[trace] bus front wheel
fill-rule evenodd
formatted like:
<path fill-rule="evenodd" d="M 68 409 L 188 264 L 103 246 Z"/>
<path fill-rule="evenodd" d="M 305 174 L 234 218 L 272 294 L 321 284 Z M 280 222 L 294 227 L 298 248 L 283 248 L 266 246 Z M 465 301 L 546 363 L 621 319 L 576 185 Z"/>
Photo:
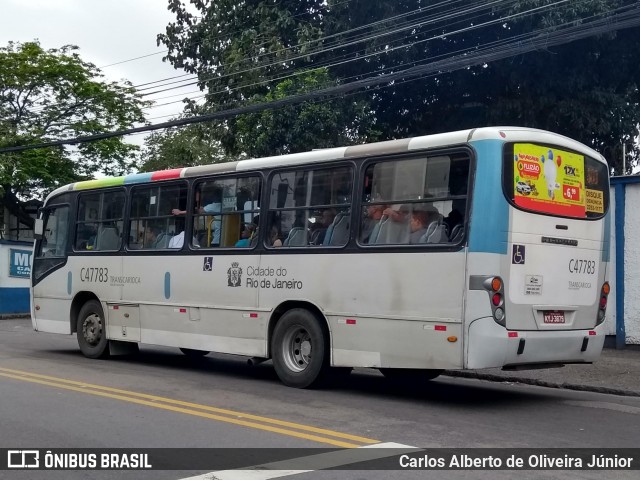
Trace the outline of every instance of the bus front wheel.
<path fill-rule="evenodd" d="M 79 313 L 77 321 L 77 339 L 81 351 L 86 357 L 95 359 L 107 357 L 109 353 L 104 316 L 101 304 L 96 300 L 90 300 L 84 304 Z"/>
<path fill-rule="evenodd" d="M 297 388 L 304 388 L 309 387 L 320 380 L 326 369 L 326 340 L 324 331 L 315 315 L 306 309 L 291 309 L 283 314 L 276 326 L 273 335 L 271 348 L 273 364 L 278 377 L 285 385 Z"/>

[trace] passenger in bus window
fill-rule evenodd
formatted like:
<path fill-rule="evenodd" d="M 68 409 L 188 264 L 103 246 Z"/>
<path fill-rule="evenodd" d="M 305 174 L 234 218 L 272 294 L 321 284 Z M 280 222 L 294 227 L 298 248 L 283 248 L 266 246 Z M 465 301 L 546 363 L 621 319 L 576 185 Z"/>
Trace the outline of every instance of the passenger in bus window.
<path fill-rule="evenodd" d="M 198 213 L 212 216 L 206 224 L 211 233 L 210 237 L 211 241 L 211 246 L 219 246 L 221 237 L 221 219 L 222 205 L 221 201 L 215 200 L 198 209 Z"/>
<path fill-rule="evenodd" d="M 147 225 L 144 235 L 144 241 L 143 248 L 147 249 L 151 249 L 166 248 L 166 245 L 162 245 L 162 240 L 165 235 L 159 227 L 154 225 Z"/>
<path fill-rule="evenodd" d="M 183 247 L 185 234 L 184 229 L 176 235 L 171 238 L 168 245 L 168 248 L 173 249 L 179 249 Z M 199 244 L 196 238 L 194 236 L 192 239 L 192 246 L 195 248 L 199 248 Z"/>
<path fill-rule="evenodd" d="M 271 229 L 270 230 L 269 242 L 268 243 L 273 247 L 281 247 L 283 244 L 279 230 L 276 225 L 272 225 Z"/>
<path fill-rule="evenodd" d="M 428 227 L 430 223 L 429 218 L 429 214 L 424 210 L 417 210 L 412 213 L 410 221 L 410 244 L 417 244 L 421 243 L 422 237 L 427 233 Z"/>
<path fill-rule="evenodd" d="M 320 219 L 319 227 L 315 228 L 312 234 L 310 242 L 313 245 L 322 245 L 324 241 L 327 231 L 329 227 L 333 222 L 337 214 L 336 208 L 330 208 L 322 211 L 322 215 Z"/>
<path fill-rule="evenodd" d="M 241 239 L 236 242 L 235 247 L 250 247 L 251 239 L 255 231 L 255 225 L 251 224 L 245 224 L 245 225 L 241 234 Z"/>
<path fill-rule="evenodd" d="M 394 222 L 401 223 L 405 223 L 408 219 L 408 215 L 410 212 L 410 208 L 405 205 L 392 205 L 384 210 L 382 214 L 386 216 Z"/>
<path fill-rule="evenodd" d="M 377 237 L 373 243 L 380 244 L 408 244 L 410 235 L 410 220 L 412 208 L 410 205 L 400 204 L 394 204 L 387 208 L 383 212 L 383 219 L 381 223 Z"/>
<path fill-rule="evenodd" d="M 366 215 L 363 219 L 361 238 L 361 243 L 370 243 L 369 241 L 372 233 L 377 224 L 379 223 L 383 216 L 383 212 L 388 207 L 385 205 L 371 205 L 366 207 Z"/>

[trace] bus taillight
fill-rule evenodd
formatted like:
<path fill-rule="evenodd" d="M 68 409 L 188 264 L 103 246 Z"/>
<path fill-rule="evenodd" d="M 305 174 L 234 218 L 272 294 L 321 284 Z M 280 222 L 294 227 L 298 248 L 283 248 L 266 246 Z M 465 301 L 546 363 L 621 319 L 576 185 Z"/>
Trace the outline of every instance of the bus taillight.
<path fill-rule="evenodd" d="M 598 312 L 596 325 L 600 324 L 604 321 L 609 291 L 610 293 L 610 286 L 608 282 L 605 282 L 601 289 L 601 293 Z"/>
<path fill-rule="evenodd" d="M 493 318 L 499 324 L 505 327 L 504 293 L 504 284 L 501 278 L 496 276 L 488 278 L 484 283 L 485 289 L 489 292 Z"/>

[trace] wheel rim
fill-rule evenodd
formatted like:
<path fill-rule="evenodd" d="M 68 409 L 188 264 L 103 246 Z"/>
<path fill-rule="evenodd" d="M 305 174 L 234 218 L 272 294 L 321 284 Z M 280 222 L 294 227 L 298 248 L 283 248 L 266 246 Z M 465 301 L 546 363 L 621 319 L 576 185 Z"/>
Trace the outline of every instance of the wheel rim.
<path fill-rule="evenodd" d="M 312 358 L 312 346 L 311 337 L 308 331 L 304 328 L 300 326 L 292 326 L 285 334 L 281 345 L 282 353 L 282 357 L 287 367 L 294 372 L 302 372 L 307 368 Z"/>
<path fill-rule="evenodd" d="M 82 331 L 83 337 L 87 344 L 91 346 L 96 346 L 100 341 L 102 337 L 102 324 L 101 319 L 98 315 L 94 313 L 86 317 L 83 322 Z"/>

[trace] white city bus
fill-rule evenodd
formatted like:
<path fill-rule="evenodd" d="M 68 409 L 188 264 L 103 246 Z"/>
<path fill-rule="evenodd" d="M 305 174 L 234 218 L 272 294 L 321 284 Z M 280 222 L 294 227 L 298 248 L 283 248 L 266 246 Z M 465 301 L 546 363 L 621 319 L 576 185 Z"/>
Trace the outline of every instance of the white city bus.
<path fill-rule="evenodd" d="M 565 137 L 540 130 L 506 127 L 484 128 L 363 145 L 80 182 L 56 190 L 48 196 L 37 221 L 32 280 L 32 318 L 34 330 L 75 335 L 85 356 L 95 358 L 128 350 L 140 343 L 177 347 L 190 356 L 218 352 L 271 360 L 280 379 L 289 386 L 308 387 L 334 367 L 372 367 L 391 377 L 435 378 L 443 369 L 522 368 L 593 362 L 599 358 L 605 337 L 604 319 L 609 287 L 606 278 L 609 255 L 609 178 L 606 160 L 594 150 Z"/>

